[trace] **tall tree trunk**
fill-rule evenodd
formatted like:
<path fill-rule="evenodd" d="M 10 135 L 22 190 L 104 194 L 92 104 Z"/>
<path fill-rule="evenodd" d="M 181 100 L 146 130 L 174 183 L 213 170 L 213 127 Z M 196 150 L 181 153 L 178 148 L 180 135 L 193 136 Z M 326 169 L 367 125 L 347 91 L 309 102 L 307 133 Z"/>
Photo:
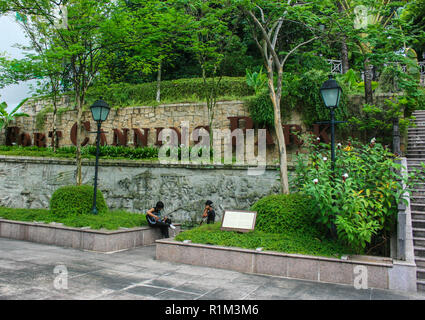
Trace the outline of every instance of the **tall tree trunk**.
<path fill-rule="evenodd" d="M 57 130 L 56 122 L 57 114 L 57 106 L 56 99 L 55 97 L 53 102 L 53 106 L 52 131 L 52 145 L 54 154 L 56 152 L 57 140 L 56 134 Z"/>
<path fill-rule="evenodd" d="M 341 42 L 341 54 L 342 66 L 342 70 L 343 74 L 347 73 L 350 67 L 349 64 L 348 54 L 348 50 L 346 41 L 346 37 L 344 36 Z"/>
<path fill-rule="evenodd" d="M 347 37 L 344 35 L 343 35 L 341 43 L 341 52 L 342 68 L 342 72 L 345 74 L 349 69 L 348 49 L 347 46 Z M 340 2 L 338 1 L 337 0 L 338 11 L 342 14 L 344 10 Z"/>
<path fill-rule="evenodd" d="M 161 86 L 162 68 L 162 61 L 160 61 L 159 64 L 158 68 L 157 83 L 157 88 L 156 101 L 159 102 L 161 101 Z"/>
<path fill-rule="evenodd" d="M 371 65 L 369 64 L 369 60 L 367 57 L 364 62 L 364 74 L 365 94 L 365 100 L 366 104 L 372 105 L 373 103 L 373 99 L 372 80 L 373 78 Z"/>
<path fill-rule="evenodd" d="M 54 82 L 55 81 L 51 80 L 52 89 L 53 93 L 53 109 L 52 128 L 52 142 L 53 152 L 56 152 L 57 140 L 56 134 L 57 130 L 56 120 L 57 118 L 57 95 L 58 89 L 54 83 Z"/>
<path fill-rule="evenodd" d="M 76 92 L 77 108 L 77 120 L 76 141 L 76 145 L 77 143 L 76 150 L 76 182 L 77 186 L 83 185 L 82 184 L 82 163 L 81 150 L 82 122 L 82 99 L 80 96 L 79 92 Z"/>
<path fill-rule="evenodd" d="M 270 97 L 272 101 L 274 112 L 274 117 L 275 131 L 277 136 L 279 156 L 280 160 L 280 168 L 281 190 L 282 194 L 290 194 L 289 187 L 287 164 L 287 155 L 285 137 L 283 131 L 281 116 L 281 109 L 280 105 L 281 95 L 276 93 L 274 86 L 274 80 L 272 66 L 267 66 L 268 72 L 268 83 L 270 91 Z M 279 71 L 278 76 L 278 87 L 282 85 L 281 81 L 282 77 L 281 71 Z"/>

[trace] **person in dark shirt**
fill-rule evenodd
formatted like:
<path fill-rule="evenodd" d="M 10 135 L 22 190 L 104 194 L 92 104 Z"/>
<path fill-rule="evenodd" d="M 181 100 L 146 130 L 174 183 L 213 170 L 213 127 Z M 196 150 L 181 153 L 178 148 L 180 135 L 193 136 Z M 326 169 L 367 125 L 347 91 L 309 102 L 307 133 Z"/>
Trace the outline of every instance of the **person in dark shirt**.
<path fill-rule="evenodd" d="M 213 224 L 215 221 L 215 212 L 213 208 L 213 203 L 211 200 L 207 200 L 205 204 L 205 206 L 203 214 L 203 218 L 207 220 L 207 224 Z"/>
<path fill-rule="evenodd" d="M 172 225 L 171 219 L 170 219 L 166 216 L 165 215 L 162 219 L 161 216 L 161 211 L 163 210 L 164 206 L 163 202 L 159 201 L 158 201 L 155 207 L 152 208 L 147 211 L 146 218 L 148 223 L 150 227 L 159 227 L 164 238 L 169 238 L 169 233 L 168 228 L 176 229 L 174 228 L 176 227 Z"/>

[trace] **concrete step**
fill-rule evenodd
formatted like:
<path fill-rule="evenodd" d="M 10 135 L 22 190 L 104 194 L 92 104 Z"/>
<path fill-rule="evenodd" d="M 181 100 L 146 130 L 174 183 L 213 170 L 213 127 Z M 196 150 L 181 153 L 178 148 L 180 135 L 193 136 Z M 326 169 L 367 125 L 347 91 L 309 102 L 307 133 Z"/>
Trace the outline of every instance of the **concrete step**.
<path fill-rule="evenodd" d="M 415 262 L 417 267 L 421 268 L 425 268 L 425 258 L 417 257 L 415 257 Z"/>
<path fill-rule="evenodd" d="M 425 159 L 419 158 L 411 158 L 407 160 L 407 164 L 408 166 L 410 165 L 414 165 L 418 166 L 422 163 L 425 163 L 424 160 Z"/>
<path fill-rule="evenodd" d="M 418 189 L 416 189 L 412 190 L 412 197 L 417 197 L 415 196 L 421 197 L 425 197 L 425 188 L 420 189 L 419 187 Z"/>
<path fill-rule="evenodd" d="M 421 280 L 425 281 L 425 268 L 418 268 L 417 266 L 417 280 Z"/>
<path fill-rule="evenodd" d="M 417 153 L 425 151 L 425 144 L 421 144 L 417 143 L 416 144 L 412 144 L 408 145 L 407 149 L 407 153 L 411 153 L 416 152 L 414 153 L 419 152 Z"/>
<path fill-rule="evenodd" d="M 413 195 L 410 198 L 411 205 L 412 204 L 425 204 L 425 196 Z"/>
<path fill-rule="evenodd" d="M 425 204 L 417 203 L 413 203 L 413 202 L 409 205 L 411 205 L 411 209 L 412 211 L 421 212 L 425 212 Z"/>
<path fill-rule="evenodd" d="M 414 246 L 425 247 L 425 238 L 413 238 Z"/>
<path fill-rule="evenodd" d="M 408 158 L 416 158 L 414 159 L 423 158 L 425 161 L 425 152 L 421 153 L 419 153 L 415 151 L 408 151 L 407 155 L 405 156 Z"/>
<path fill-rule="evenodd" d="M 416 151 L 421 151 L 419 152 L 425 151 L 425 142 L 424 144 L 420 143 L 411 143 L 413 144 L 408 144 L 407 149 L 407 153 L 416 153 Z"/>
<path fill-rule="evenodd" d="M 420 220 L 425 221 L 425 214 L 424 212 L 416 211 L 412 211 L 411 214 L 412 220 Z"/>
<path fill-rule="evenodd" d="M 412 226 L 415 228 L 420 228 L 425 229 L 425 220 L 422 220 L 412 219 Z"/>
<path fill-rule="evenodd" d="M 420 144 L 424 142 L 425 140 L 425 136 L 419 136 L 415 135 L 413 136 L 408 136 L 408 142 L 407 140 L 408 145 L 411 144 Z"/>
<path fill-rule="evenodd" d="M 425 281 L 423 280 L 418 280 L 417 283 L 417 291 L 422 292 L 424 292 L 425 290 Z"/>
<path fill-rule="evenodd" d="M 425 247 L 416 247 L 415 245 L 414 249 L 415 257 L 421 257 L 425 258 Z"/>
<path fill-rule="evenodd" d="M 416 183 L 412 183 L 411 187 L 415 190 L 416 188 L 416 190 L 420 190 L 425 189 L 425 183 L 423 182 L 414 182 Z"/>
<path fill-rule="evenodd" d="M 413 234 L 414 238 L 418 237 L 419 238 L 425 238 L 425 228 L 412 228 L 413 232 Z"/>

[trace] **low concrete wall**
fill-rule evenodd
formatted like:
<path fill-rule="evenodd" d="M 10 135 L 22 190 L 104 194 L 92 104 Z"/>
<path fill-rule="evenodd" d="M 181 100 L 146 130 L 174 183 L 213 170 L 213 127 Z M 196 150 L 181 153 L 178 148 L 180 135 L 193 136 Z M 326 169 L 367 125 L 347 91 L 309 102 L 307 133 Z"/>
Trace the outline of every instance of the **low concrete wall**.
<path fill-rule="evenodd" d="M 412 281 L 404 276 L 403 269 L 398 268 L 398 261 L 388 258 L 364 256 L 350 256 L 345 260 L 341 259 L 275 252 L 250 250 L 246 249 L 178 242 L 172 239 L 156 240 L 156 258 L 159 260 L 232 270 L 242 272 L 277 276 L 321 282 L 351 285 L 357 285 L 367 284 L 367 288 L 394 289 L 394 281 Z"/>
<path fill-rule="evenodd" d="M 160 230 L 156 228 L 145 227 L 115 230 L 117 231 L 103 230 L 94 230 L 68 227 L 56 224 L 33 223 L 0 219 L 0 237 L 66 247 L 99 252 L 108 253 L 119 251 L 152 244 L 158 239 L 162 238 Z M 170 235 L 177 234 L 181 231 L 180 225 L 176 225 L 176 230 L 170 230 Z"/>

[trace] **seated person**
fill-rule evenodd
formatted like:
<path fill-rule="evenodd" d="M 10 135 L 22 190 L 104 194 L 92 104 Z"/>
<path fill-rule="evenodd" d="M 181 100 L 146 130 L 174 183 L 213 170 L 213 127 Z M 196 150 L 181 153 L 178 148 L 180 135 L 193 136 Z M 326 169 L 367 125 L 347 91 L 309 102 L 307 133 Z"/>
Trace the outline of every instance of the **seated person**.
<path fill-rule="evenodd" d="M 154 207 L 147 211 L 146 218 L 148 223 L 150 227 L 159 227 L 164 238 L 169 238 L 169 234 L 168 229 L 169 227 L 175 230 L 175 226 L 173 226 L 171 221 L 167 216 L 163 216 L 165 217 L 161 219 L 161 211 L 164 207 L 164 206 L 163 202 L 159 201 L 158 201 L 155 207 Z"/>
<path fill-rule="evenodd" d="M 213 224 L 215 221 L 215 212 L 212 206 L 213 204 L 214 203 L 210 200 L 207 200 L 205 204 L 205 206 L 203 214 L 203 218 L 207 220 L 207 224 Z M 203 222 L 202 220 L 201 225 Z"/>

